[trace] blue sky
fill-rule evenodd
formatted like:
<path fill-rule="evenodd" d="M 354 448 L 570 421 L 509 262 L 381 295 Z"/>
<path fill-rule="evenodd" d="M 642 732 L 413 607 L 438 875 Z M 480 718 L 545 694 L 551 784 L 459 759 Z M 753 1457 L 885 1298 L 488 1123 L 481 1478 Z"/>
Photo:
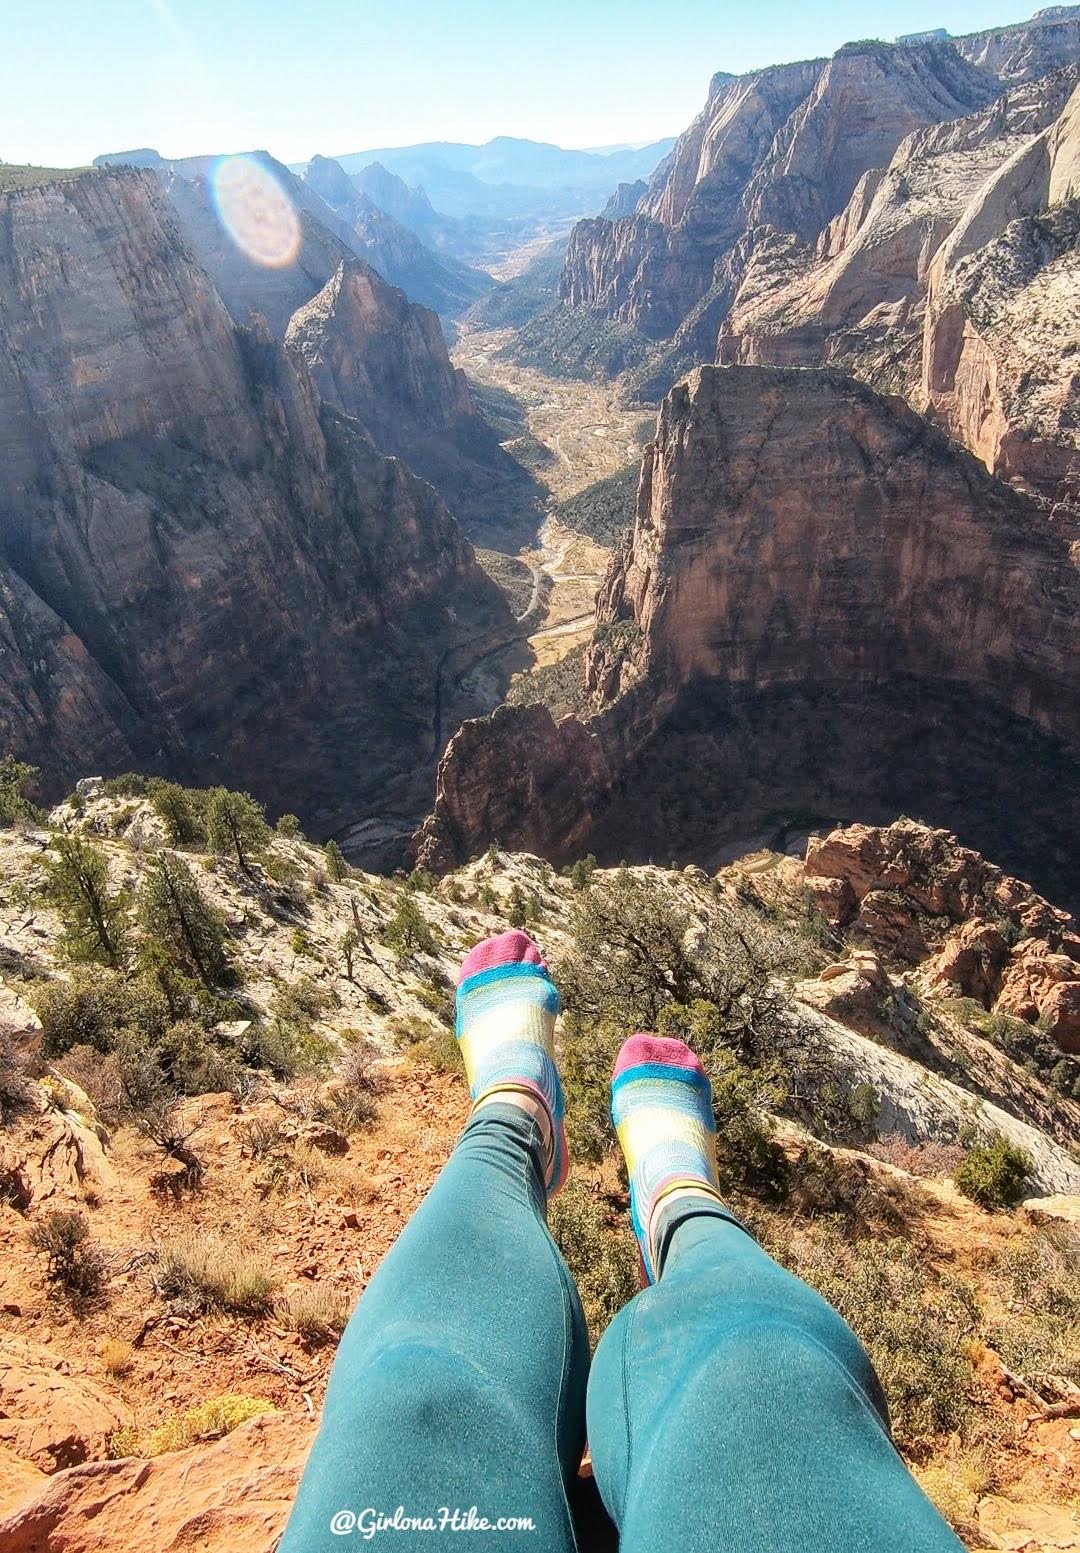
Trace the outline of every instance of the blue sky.
<path fill-rule="evenodd" d="M 477 141 L 504 133 L 579 147 L 651 140 L 681 131 L 701 106 L 710 74 L 829 53 L 846 40 L 944 26 L 956 34 L 1024 19 L 1024 1 L 884 0 L 870 7 L 847 0 L 819 0 L 816 5 L 747 0 L 735 5 L 710 0 L 528 0 L 52 0 L 19 8 L 18 25 L 5 29 L 0 117 L 0 160 L 66 166 L 84 162 L 100 152 L 151 145 L 167 156 L 264 148 L 285 161 L 431 139 Z"/>

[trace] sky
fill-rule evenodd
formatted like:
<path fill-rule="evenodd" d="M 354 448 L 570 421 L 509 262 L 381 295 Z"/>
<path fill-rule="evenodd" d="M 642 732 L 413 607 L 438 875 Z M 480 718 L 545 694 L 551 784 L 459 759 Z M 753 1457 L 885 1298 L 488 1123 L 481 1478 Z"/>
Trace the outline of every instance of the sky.
<path fill-rule="evenodd" d="M 955 34 L 1019 21 L 1031 12 L 1021 0 L 876 0 L 817 0 L 817 4 L 707 0 L 598 0 L 49 0 L 48 4 L 18 7 L 18 23 L 4 28 L 0 161 L 51 166 L 81 166 L 99 153 L 151 146 L 167 157 L 265 148 L 284 162 L 437 139 L 480 143 L 500 133 L 582 148 L 620 143 L 642 143 L 681 132 L 703 104 L 710 75 L 831 53 L 845 41 L 943 26 Z"/>

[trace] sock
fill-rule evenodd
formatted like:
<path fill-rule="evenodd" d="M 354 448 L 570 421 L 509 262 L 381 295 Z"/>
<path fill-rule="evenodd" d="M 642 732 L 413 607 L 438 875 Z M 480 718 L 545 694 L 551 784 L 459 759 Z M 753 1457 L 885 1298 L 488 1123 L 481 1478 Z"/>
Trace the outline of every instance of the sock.
<path fill-rule="evenodd" d="M 549 1197 L 563 1185 L 568 1167 L 562 1089 L 554 1059 L 553 1035 L 560 999 L 539 950 L 527 934 L 514 929 L 481 943 L 470 952 L 462 965 L 456 999 L 457 1013 L 456 1031 L 474 1104 L 492 1093 L 505 1090 L 530 1093 L 542 1102 L 551 1118 L 553 1145 L 545 1176 Z"/>
<path fill-rule="evenodd" d="M 699 1060 L 683 1041 L 638 1032 L 623 1044 L 612 1074 L 611 1114 L 629 1174 L 631 1220 L 641 1253 L 643 1272 L 650 1284 L 657 1279 L 652 1232 L 658 1204 L 675 1188 L 691 1186 L 708 1190 L 720 1201 L 715 1155 L 715 1130 L 710 1083 Z"/>

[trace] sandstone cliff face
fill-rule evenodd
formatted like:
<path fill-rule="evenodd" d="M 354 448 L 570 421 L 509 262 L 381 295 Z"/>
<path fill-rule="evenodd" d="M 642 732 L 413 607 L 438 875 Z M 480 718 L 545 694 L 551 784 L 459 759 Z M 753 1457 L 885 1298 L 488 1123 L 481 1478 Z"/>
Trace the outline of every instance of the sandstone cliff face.
<path fill-rule="evenodd" d="M 319 294 L 295 314 L 286 333 L 286 349 L 303 361 L 323 402 L 359 420 L 380 450 L 404 459 L 413 471 L 432 483 L 462 523 L 471 528 L 482 523 L 485 515 L 505 518 L 527 495 L 527 476 L 503 449 L 473 403 L 464 374 L 451 366 L 439 320 L 432 311 L 409 302 L 401 291 L 386 284 L 363 260 L 344 261 Z"/>
<path fill-rule="evenodd" d="M 973 34 L 956 39 L 957 47 L 966 59 L 1008 82 L 1032 80 L 1076 59 L 1080 53 L 1080 6 L 1049 7 L 1022 24 Z"/>
<path fill-rule="evenodd" d="M 1057 120 L 1011 157 L 980 189 L 930 267 L 922 355 L 923 402 L 992 469 L 1023 481 L 1051 498 L 1080 503 L 1080 399 L 1076 360 L 1080 330 L 1080 84 Z"/>
<path fill-rule="evenodd" d="M 988 178 L 1058 118 L 1080 75 L 1075 65 L 1032 83 L 1013 88 L 978 113 L 921 130 L 903 139 L 888 166 L 864 173 L 844 210 L 822 231 L 814 247 L 758 242 L 748 257 L 717 339 L 717 360 L 726 363 L 789 365 L 849 364 L 874 385 L 908 391 L 914 398 L 920 370 L 922 312 L 929 269 L 935 255 Z"/>
<path fill-rule="evenodd" d="M 477 567 L 470 546 L 431 488 L 374 450 L 354 422 L 320 407 L 306 374 L 265 335 L 236 329 L 208 277 L 195 261 L 152 173 L 116 169 L 0 198 L 2 333 L 0 404 L 5 453 L 0 469 L 0 639 L 5 647 L 0 743 L 43 766 L 52 793 L 89 768 L 112 772 L 133 765 L 242 786 L 326 829 L 396 799 L 430 760 L 438 658 L 448 646 L 506 620 L 505 603 Z"/>
<path fill-rule="evenodd" d="M 707 106 L 676 146 L 631 217 L 579 223 L 571 236 L 560 294 L 566 305 L 588 308 L 631 325 L 653 339 L 671 338 L 712 285 L 717 268 L 746 232 L 768 227 L 811 240 L 844 206 L 864 173 L 887 162 L 899 142 L 914 129 L 971 112 L 1001 92 L 995 77 L 961 59 L 950 44 L 926 43 L 905 48 L 850 44 L 831 59 L 778 67 L 737 78 L 714 77 Z"/>
<path fill-rule="evenodd" d="M 597 605 L 597 626 L 585 673 L 598 712 L 581 729 L 600 743 L 573 817 L 560 810 L 541 839 L 529 797 L 532 733 L 517 740 L 513 718 L 503 718 L 489 779 L 501 794 L 501 843 L 514 844 L 517 825 L 532 825 L 530 844 L 563 858 L 566 832 L 608 855 L 689 856 L 780 829 L 778 814 L 877 817 L 906 809 L 942 823 L 1072 900 L 1070 873 L 1080 852 L 1076 614 L 1080 577 L 1069 531 L 984 470 L 906 407 L 834 372 L 702 368 L 668 395 L 644 467 L 631 544 L 614 560 Z M 450 748 L 439 776 L 443 806 L 424 840 L 467 855 L 490 838 Z M 561 741 L 581 737 L 564 722 Z M 1017 782 L 1026 796 L 1017 814 Z"/>

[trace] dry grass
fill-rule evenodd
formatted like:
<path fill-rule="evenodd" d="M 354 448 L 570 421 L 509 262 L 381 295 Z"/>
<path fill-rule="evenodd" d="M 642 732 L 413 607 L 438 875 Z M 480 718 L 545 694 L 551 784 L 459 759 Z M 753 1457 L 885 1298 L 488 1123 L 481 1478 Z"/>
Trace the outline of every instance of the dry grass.
<path fill-rule="evenodd" d="M 284 1326 L 297 1333 L 308 1345 L 315 1346 L 336 1340 L 344 1329 L 350 1315 L 350 1305 L 340 1291 L 327 1284 L 314 1284 L 310 1288 L 296 1291 L 278 1300 L 275 1305 L 275 1315 Z"/>
<path fill-rule="evenodd" d="M 194 1230 L 175 1238 L 160 1248 L 156 1287 L 163 1298 L 181 1303 L 193 1313 L 228 1312 L 251 1318 L 264 1314 L 271 1306 L 275 1281 L 251 1254 L 216 1237 Z"/>

